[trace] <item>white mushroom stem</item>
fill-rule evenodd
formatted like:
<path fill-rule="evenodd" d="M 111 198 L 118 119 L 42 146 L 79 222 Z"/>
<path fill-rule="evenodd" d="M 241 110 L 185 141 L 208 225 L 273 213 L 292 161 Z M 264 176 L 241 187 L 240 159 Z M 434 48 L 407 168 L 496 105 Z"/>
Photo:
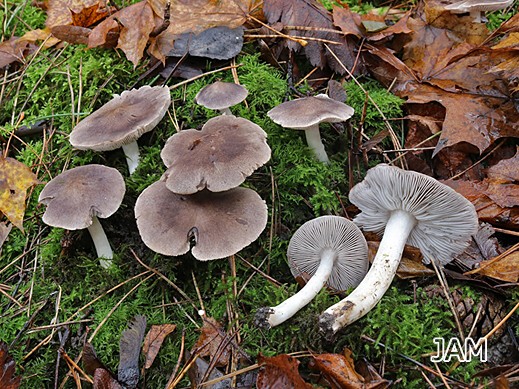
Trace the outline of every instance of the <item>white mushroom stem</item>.
<path fill-rule="evenodd" d="M 138 145 L 136 141 L 134 141 L 130 143 L 122 146 L 126 159 L 130 175 L 135 171 L 139 163 L 140 155 Z"/>
<path fill-rule="evenodd" d="M 257 312 L 256 321 L 264 323 L 258 323 L 259 326 L 268 328 L 276 326 L 284 322 L 296 314 L 302 308 L 308 304 L 316 296 L 326 283 L 332 272 L 335 261 L 337 257 L 335 250 L 331 249 L 325 249 L 321 255 L 321 260 L 315 273 L 300 291 L 275 307 L 267 308 L 262 308 Z"/>
<path fill-rule="evenodd" d="M 369 272 L 357 287 L 347 297 L 323 312 L 319 318 L 319 326 L 328 339 L 342 328 L 354 322 L 369 312 L 380 300 L 390 286 L 396 272 L 407 240 L 416 223 L 416 219 L 409 212 L 397 210 L 392 212 L 386 225 L 384 234 Z"/>
<path fill-rule="evenodd" d="M 329 159 L 321 139 L 319 128 L 319 123 L 310 127 L 304 129 L 308 146 L 312 149 L 318 160 L 324 163 L 329 163 Z"/>
<path fill-rule="evenodd" d="M 226 107 L 228 108 L 220 109 L 219 108 L 219 112 L 223 115 L 232 115 L 232 113 L 230 109 L 230 108 Z"/>
<path fill-rule="evenodd" d="M 88 226 L 88 230 L 91 236 L 96 249 L 97 255 L 100 259 L 100 263 L 101 267 L 106 268 L 110 267 L 112 263 L 113 253 L 107 237 L 101 224 L 95 215 L 92 220 L 92 224 Z"/>

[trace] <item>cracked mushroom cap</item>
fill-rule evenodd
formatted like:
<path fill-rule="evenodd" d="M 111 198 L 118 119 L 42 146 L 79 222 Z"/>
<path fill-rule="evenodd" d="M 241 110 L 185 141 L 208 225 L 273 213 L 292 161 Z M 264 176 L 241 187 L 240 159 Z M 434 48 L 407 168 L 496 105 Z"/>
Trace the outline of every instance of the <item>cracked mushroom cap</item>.
<path fill-rule="evenodd" d="M 290 241 L 287 252 L 289 266 L 294 277 L 302 277 L 308 279 L 315 274 L 321 260 L 321 253 L 328 248 L 334 250 L 337 256 L 332 272 L 326 284 L 335 290 L 342 291 L 358 285 L 367 273 L 369 264 L 367 242 L 359 228 L 352 222 L 344 217 L 327 215 L 315 218 L 306 222 L 295 232 Z"/>
<path fill-rule="evenodd" d="M 319 94 L 320 95 L 300 98 L 285 102 L 271 109 L 267 114 L 275 123 L 285 128 L 299 129 L 303 130 L 323 122 L 334 123 L 348 120 L 354 113 L 354 109 L 343 103 L 330 98 L 327 95 Z"/>
<path fill-rule="evenodd" d="M 92 217 L 107 218 L 117 211 L 123 199 L 125 191 L 124 179 L 118 170 L 103 165 L 91 164 L 70 169 L 60 174 L 47 183 L 40 194 L 38 201 L 48 206 L 42 218 L 47 225 L 72 230 L 87 228 L 92 224 Z"/>
<path fill-rule="evenodd" d="M 432 260 L 436 260 L 443 265 L 452 261 L 453 257 L 462 252 L 470 242 L 471 236 L 477 232 L 478 224 L 478 219 L 474 206 L 460 194 L 429 176 L 412 171 L 406 171 L 396 167 L 385 164 L 380 164 L 368 171 L 364 180 L 353 187 L 349 194 L 349 200 L 362 211 L 353 221 L 365 231 L 372 231 L 382 235 L 391 212 L 395 210 L 403 210 L 412 214 L 416 220 L 416 224 L 409 236 L 407 243 L 420 249 L 424 257 L 424 262 L 428 264 Z"/>
<path fill-rule="evenodd" d="M 240 118 L 230 115 L 223 115 L 211 119 L 205 123 L 201 130 L 192 129 L 180 131 L 169 138 L 161 153 L 161 157 L 168 168 L 165 174 L 166 187 L 174 193 L 183 194 L 191 194 L 206 188 L 213 192 L 221 192 L 238 186 L 259 167 L 263 165 L 270 159 L 271 151 L 266 141 L 267 134 L 257 125 L 244 118 Z"/>
<path fill-rule="evenodd" d="M 246 88 L 235 83 L 217 81 L 204 87 L 199 91 L 195 97 L 196 103 L 209 109 L 218 110 L 223 110 L 240 103 L 246 99 L 248 92 Z"/>
<path fill-rule="evenodd" d="M 267 218 L 267 208 L 265 203 L 254 190 L 243 188 L 235 188 L 228 191 L 215 193 L 204 191 L 188 196 L 176 194 L 167 189 L 163 181 L 158 181 L 144 190 L 136 201 L 135 212 L 139 232 L 144 243 L 152 250 L 163 255 L 176 256 L 188 253 L 192 241 L 195 241 L 191 251 L 196 259 L 203 261 L 226 257 L 236 253 L 257 239 L 266 226 Z"/>
<path fill-rule="evenodd" d="M 504 9 L 511 5 L 514 0 L 464 0 L 460 1 L 456 1 L 444 7 L 452 13 L 483 12 L 488 11 L 492 11 Z"/>
<path fill-rule="evenodd" d="M 74 148 L 82 150 L 108 151 L 113 150 L 136 140 L 144 133 L 150 131 L 158 124 L 165 114 L 171 102 L 170 92 L 167 86 L 147 86 L 122 92 L 107 103 L 84 119 L 72 130 L 69 140 Z"/>

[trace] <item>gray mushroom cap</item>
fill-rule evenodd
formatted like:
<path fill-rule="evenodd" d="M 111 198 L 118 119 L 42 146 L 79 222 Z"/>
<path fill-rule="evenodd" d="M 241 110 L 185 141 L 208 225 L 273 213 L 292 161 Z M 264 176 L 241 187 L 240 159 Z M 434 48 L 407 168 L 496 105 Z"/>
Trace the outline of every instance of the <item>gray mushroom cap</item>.
<path fill-rule="evenodd" d="M 134 141 L 146 132 L 150 131 L 158 124 L 165 114 L 171 102 L 170 92 L 168 86 L 158 86 L 152 87 L 147 85 L 140 88 L 122 92 L 107 103 L 84 119 L 72 130 L 69 140 L 74 148 L 82 150 L 88 149 L 98 151 L 114 150 Z"/>
<path fill-rule="evenodd" d="M 194 240 L 195 244 L 191 251 L 195 258 L 202 261 L 211 260 L 226 257 L 236 253 L 257 239 L 265 227 L 267 220 L 267 208 L 265 203 L 254 190 L 243 188 L 235 188 L 228 191 L 215 193 L 206 191 L 187 196 L 176 194 L 168 190 L 163 181 L 158 181 L 145 189 L 137 199 L 135 207 L 135 214 L 137 221 L 137 226 L 143 241 L 150 249 L 164 255 L 177 256 L 187 253 L 190 248 L 190 241 Z"/>
<path fill-rule="evenodd" d="M 316 218 L 305 222 L 293 235 L 289 243 L 287 254 L 289 266 L 294 277 L 303 276 L 307 278 L 314 275 L 321 261 L 321 253 L 327 249 L 333 249 L 337 256 L 332 272 L 327 281 L 328 286 L 338 291 L 346 290 L 359 284 L 367 272 L 369 264 L 367 243 L 359 228 L 351 221 L 343 217 L 330 215 Z"/>
<path fill-rule="evenodd" d="M 355 113 L 353 108 L 341 102 L 334 100 L 323 94 L 318 94 L 320 95 L 300 98 L 285 102 L 271 109 L 267 114 L 274 122 L 285 128 L 299 129 L 303 130 L 307 128 L 323 122 L 327 122 L 332 123 L 346 121 Z"/>
<path fill-rule="evenodd" d="M 166 187 L 173 192 L 180 194 L 191 194 L 206 188 L 214 192 L 221 192 L 238 186 L 259 167 L 263 165 L 270 159 L 271 151 L 266 141 L 267 134 L 257 125 L 243 118 L 238 118 L 231 115 L 222 115 L 211 119 L 205 123 L 201 130 L 192 129 L 180 131 L 169 138 L 161 152 L 161 157 L 168 169 L 165 173 Z"/>
<path fill-rule="evenodd" d="M 218 110 L 223 110 L 240 103 L 246 99 L 248 92 L 246 88 L 240 85 L 233 83 L 217 81 L 204 87 L 199 91 L 195 97 L 196 103 L 209 109 Z"/>
<path fill-rule="evenodd" d="M 453 13 L 457 13 L 493 11 L 502 9 L 506 8 L 512 4 L 514 0 L 464 0 L 460 1 L 456 1 L 446 6 L 445 9 L 450 11 Z"/>
<path fill-rule="evenodd" d="M 47 225 L 72 230 L 87 228 L 92 224 L 92 217 L 106 218 L 112 215 L 119 207 L 123 199 L 125 191 L 124 179 L 118 170 L 103 165 L 91 164 L 70 169 L 58 175 L 48 182 L 40 194 L 38 201 L 48 206 L 42 218 Z"/>
<path fill-rule="evenodd" d="M 365 231 L 372 231 L 382 235 L 392 211 L 403 210 L 413 215 L 416 220 L 416 224 L 409 236 L 407 243 L 420 249 L 424 257 L 423 261 L 427 264 L 436 259 L 441 265 L 452 261 L 453 257 L 462 252 L 470 242 L 471 236 L 477 232 L 478 224 L 478 218 L 474 206 L 460 194 L 429 176 L 412 171 L 406 171 L 396 167 L 384 164 L 380 164 L 368 171 L 364 180 L 353 187 L 349 194 L 349 200 L 362 211 L 353 221 Z"/>

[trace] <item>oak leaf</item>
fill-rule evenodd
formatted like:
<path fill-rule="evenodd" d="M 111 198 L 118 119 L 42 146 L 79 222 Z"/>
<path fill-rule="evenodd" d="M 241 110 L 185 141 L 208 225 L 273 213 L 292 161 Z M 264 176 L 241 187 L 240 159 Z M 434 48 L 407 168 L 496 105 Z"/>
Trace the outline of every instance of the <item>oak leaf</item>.
<path fill-rule="evenodd" d="M 105 18 L 115 11 L 115 7 L 108 7 L 105 0 L 49 0 L 47 8 L 47 14 L 46 27 L 50 28 L 61 25 L 71 25 L 84 27 L 88 27 Z"/>
<path fill-rule="evenodd" d="M 25 208 L 26 192 L 28 188 L 40 183 L 35 174 L 24 164 L 10 157 L 4 158 L 0 156 L 0 210 L 11 222 L 23 232 L 23 219 Z"/>
<path fill-rule="evenodd" d="M 310 389 L 314 387 L 303 380 L 298 371 L 298 367 L 300 363 L 298 360 L 286 354 L 282 354 L 271 357 L 266 357 L 260 354 L 258 357 L 258 364 L 261 366 L 257 376 L 256 387 L 259 389 L 278 388 L 293 389 Z"/>

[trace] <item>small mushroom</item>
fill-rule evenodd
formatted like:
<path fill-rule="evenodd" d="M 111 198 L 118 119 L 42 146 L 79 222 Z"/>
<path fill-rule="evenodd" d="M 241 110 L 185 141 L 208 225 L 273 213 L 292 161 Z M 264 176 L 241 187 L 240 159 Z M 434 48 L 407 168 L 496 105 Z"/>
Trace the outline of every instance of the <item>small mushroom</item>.
<path fill-rule="evenodd" d="M 248 94 L 247 89 L 239 84 L 219 81 L 217 81 L 204 87 L 199 91 L 195 97 L 196 103 L 209 109 L 216 110 L 225 115 L 230 115 L 232 114 L 229 108 L 245 100 Z"/>
<path fill-rule="evenodd" d="M 183 194 L 191 194 L 206 188 L 211 191 L 216 192 L 224 191 L 238 186 L 259 167 L 263 165 L 270 159 L 271 151 L 266 142 L 267 134 L 257 125 L 244 118 L 238 118 L 232 115 L 222 115 L 211 119 L 205 123 L 201 130 L 192 129 L 180 131 L 169 138 L 161 153 L 161 157 L 168 168 L 164 176 L 167 188 L 174 193 Z"/>
<path fill-rule="evenodd" d="M 265 307 L 258 310 L 255 317 L 255 322 L 258 327 L 268 329 L 278 325 L 289 319 L 312 300 L 325 285 L 337 291 L 342 291 L 358 285 L 365 275 L 368 269 L 368 250 L 366 240 L 357 226 L 352 222 L 345 218 L 337 216 L 322 216 L 306 222 L 295 232 L 289 243 L 287 255 L 289 266 L 294 277 L 310 278 L 300 291 L 275 307 Z"/>
<path fill-rule="evenodd" d="M 364 230 L 383 234 L 378 250 L 368 274 L 351 294 L 341 301 L 327 309 L 320 317 L 320 328 L 328 338 L 332 337 L 338 330 L 362 317 L 372 309 L 383 296 L 389 287 L 396 272 L 406 242 L 420 249 L 426 263 L 434 262 L 442 265 L 449 262 L 466 248 L 470 242 L 471 236 L 477 232 L 478 220 L 474 206 L 464 197 L 447 186 L 426 175 L 383 164 L 380 164 L 369 170 L 364 180 L 352 188 L 349 194 L 349 200 L 362 211 L 353 221 Z"/>
<path fill-rule="evenodd" d="M 137 226 L 143 242 L 152 250 L 163 255 L 176 256 L 187 253 L 193 243 L 192 254 L 197 260 L 206 261 L 226 257 L 236 253 L 257 239 L 265 227 L 267 220 L 267 208 L 265 203 L 256 192 L 250 189 L 238 187 L 228 191 L 214 193 L 206 190 L 188 196 L 176 194 L 168 190 L 163 180 L 154 183 L 144 190 L 138 198 L 135 205 L 135 214 L 137 221 Z"/>
<path fill-rule="evenodd" d="M 494 11 L 504 9 L 511 5 L 514 0 L 463 0 L 461 1 L 456 1 L 444 7 L 444 9 L 456 14 L 463 13 L 470 13 L 470 15 L 476 23 L 481 23 L 481 17 L 483 12 L 490 11 Z"/>
<path fill-rule="evenodd" d="M 300 98 L 283 103 L 270 110 L 267 114 L 275 123 L 285 128 L 304 130 L 308 146 L 312 149 L 318 160 L 325 163 L 329 163 L 329 159 L 322 142 L 319 130 L 319 124 L 324 122 L 331 123 L 346 121 L 355 113 L 353 108 L 341 102 L 334 100 L 323 94 L 318 94 L 320 95 Z"/>
<path fill-rule="evenodd" d="M 91 236 L 97 252 L 102 267 L 106 268 L 110 266 L 113 253 L 106 235 L 98 219 L 109 217 L 120 207 L 125 191 L 125 184 L 122 175 L 115 169 L 101 165 L 91 164 L 70 169 L 58 175 L 46 184 L 39 197 L 38 201 L 46 205 L 47 207 L 42 219 L 48 225 L 70 230 L 74 230 L 87 228 Z"/>
<path fill-rule="evenodd" d="M 164 116 L 171 102 L 170 92 L 168 86 L 158 86 L 152 87 L 147 85 L 137 89 L 133 89 L 129 91 L 124 91 L 121 95 L 117 95 L 107 103 L 84 119 L 72 130 L 69 140 L 74 148 L 84 150 L 107 151 L 122 147 L 125 154 L 130 174 L 136 170 L 139 162 L 139 149 L 136 141 L 143 134 L 153 129 Z"/>

